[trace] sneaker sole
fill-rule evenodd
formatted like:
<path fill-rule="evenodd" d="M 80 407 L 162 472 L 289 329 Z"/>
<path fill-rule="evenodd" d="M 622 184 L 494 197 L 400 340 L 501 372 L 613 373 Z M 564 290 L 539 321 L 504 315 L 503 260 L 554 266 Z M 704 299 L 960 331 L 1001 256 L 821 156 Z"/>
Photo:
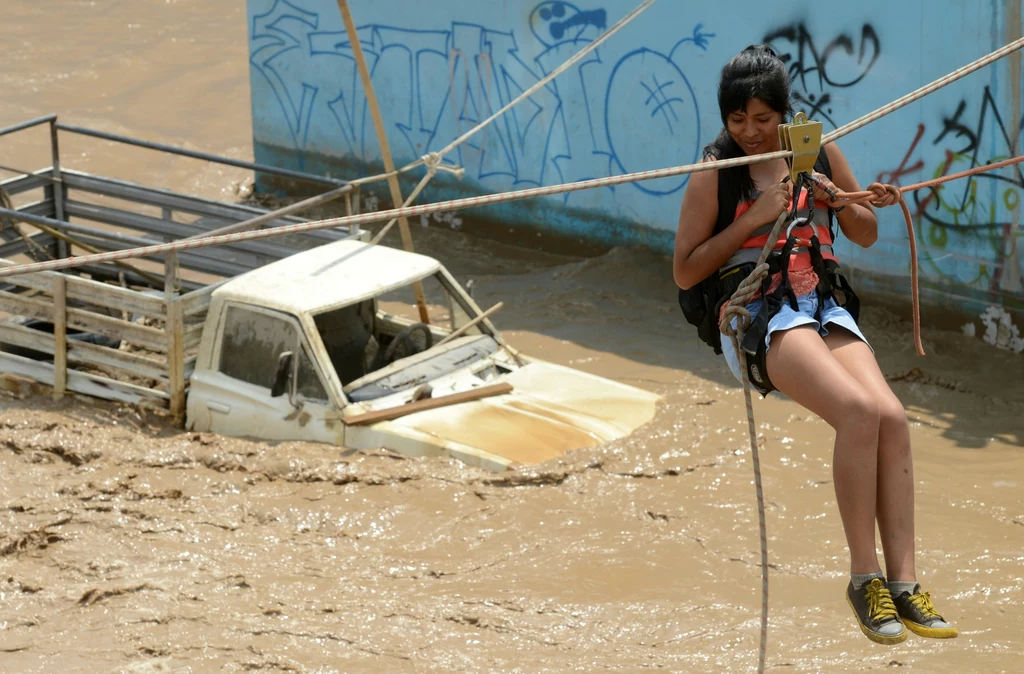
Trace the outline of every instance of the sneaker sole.
<path fill-rule="evenodd" d="M 865 636 L 871 641 L 885 645 L 893 645 L 901 643 L 905 641 L 907 637 L 907 633 L 906 628 L 900 635 L 888 635 L 882 634 L 872 631 L 863 625 L 860 620 L 856 610 L 853 606 L 848 594 L 844 593 L 848 604 L 853 612 L 858 625 Z"/>
<path fill-rule="evenodd" d="M 903 620 L 905 627 L 920 636 L 928 638 L 937 638 L 941 639 L 954 638 L 958 636 L 958 631 L 955 627 L 939 628 L 933 628 L 907 620 Z"/>

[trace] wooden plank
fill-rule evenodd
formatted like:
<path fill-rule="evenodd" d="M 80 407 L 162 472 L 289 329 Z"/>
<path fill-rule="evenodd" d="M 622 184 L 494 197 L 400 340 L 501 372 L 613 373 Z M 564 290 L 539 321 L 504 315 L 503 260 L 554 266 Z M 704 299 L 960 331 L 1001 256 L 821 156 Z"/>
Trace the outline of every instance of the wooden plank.
<path fill-rule="evenodd" d="M 53 280 L 53 314 L 54 362 L 54 391 L 53 396 L 55 400 L 63 397 L 67 387 L 67 332 L 66 277 L 58 274 Z"/>
<path fill-rule="evenodd" d="M 182 310 L 183 316 L 192 316 L 206 311 L 210 306 L 212 299 L 212 292 L 221 284 L 214 284 L 188 293 L 182 296 L 179 301 L 182 303 Z"/>
<path fill-rule="evenodd" d="M 89 332 L 93 332 L 117 339 L 121 339 L 159 352 L 166 351 L 166 342 L 163 331 L 116 318 L 105 316 L 81 309 L 67 309 L 67 327 Z M 53 303 L 42 299 L 22 297 L 12 293 L 0 291 L 0 309 L 9 313 L 52 322 Z"/>
<path fill-rule="evenodd" d="M 68 309 L 68 325 L 77 329 L 123 340 L 155 351 L 162 352 L 166 349 L 166 342 L 163 338 L 163 331 L 158 329 L 79 309 Z"/>
<path fill-rule="evenodd" d="M 181 311 L 181 304 L 176 301 L 168 303 L 166 327 L 168 369 L 170 398 L 169 403 L 169 410 L 176 424 L 184 422 L 185 404 L 185 387 L 183 355 L 183 317 Z"/>
<path fill-rule="evenodd" d="M 142 355 L 91 343 L 67 339 L 67 358 L 69 365 L 87 364 L 115 368 L 131 375 L 155 379 L 167 381 L 167 366 L 163 359 L 151 358 Z M 0 343 L 34 350 L 53 356 L 55 349 L 53 335 L 12 323 L 0 323 Z"/>
<path fill-rule="evenodd" d="M 177 287 L 180 277 L 180 268 L 178 262 L 178 252 L 172 251 L 166 255 L 164 262 L 164 300 L 168 306 L 176 299 Z"/>
<path fill-rule="evenodd" d="M 0 343 L 37 351 L 53 356 L 55 351 L 54 336 L 50 333 L 32 329 L 15 323 L 5 322 L 0 322 Z"/>
<path fill-rule="evenodd" d="M 165 314 L 165 304 L 161 297 L 148 295 L 141 292 L 87 279 L 83 279 L 71 276 L 68 280 L 68 298 L 114 309 L 155 318 L 163 318 Z"/>
<path fill-rule="evenodd" d="M 90 343 L 73 340 L 68 340 L 68 358 L 70 362 L 115 368 L 132 375 L 165 381 L 168 377 L 166 365 L 162 359 L 151 358 L 138 354 Z"/>
<path fill-rule="evenodd" d="M 149 281 L 136 274 L 108 265 L 100 264 L 87 264 L 77 268 L 78 273 L 87 274 L 94 280 L 102 282 L 114 282 L 119 283 L 122 275 L 130 285 L 142 287 L 152 287 Z M 204 287 L 205 284 L 186 280 L 182 280 L 181 286 L 191 291 Z"/>
<path fill-rule="evenodd" d="M 197 348 L 201 341 L 204 324 L 198 324 L 183 330 L 183 335 L 182 346 L 185 351 L 191 350 Z"/>
<path fill-rule="evenodd" d="M 5 281 L 17 286 L 49 292 L 53 285 L 53 277 L 58 276 L 65 277 L 67 285 L 67 299 L 77 300 L 118 310 L 122 310 L 155 318 L 163 318 L 165 310 L 163 298 L 97 281 L 58 272 L 48 271 L 7 277 Z"/>
<path fill-rule="evenodd" d="M 74 370 L 68 370 L 67 390 L 104 399 L 144 405 L 155 405 L 162 408 L 167 408 L 168 395 L 163 392 L 109 379 L 105 377 L 85 373 Z M 52 363 L 36 361 L 11 354 L 0 353 L 0 371 L 27 378 L 52 387 L 54 382 L 54 369 Z"/>
<path fill-rule="evenodd" d="M 348 425 L 365 425 L 394 419 L 417 412 L 443 407 L 508 393 L 514 390 L 510 383 L 504 382 L 497 384 L 475 388 L 461 392 L 436 398 L 430 398 L 387 409 L 375 411 L 343 418 L 343 422 Z"/>

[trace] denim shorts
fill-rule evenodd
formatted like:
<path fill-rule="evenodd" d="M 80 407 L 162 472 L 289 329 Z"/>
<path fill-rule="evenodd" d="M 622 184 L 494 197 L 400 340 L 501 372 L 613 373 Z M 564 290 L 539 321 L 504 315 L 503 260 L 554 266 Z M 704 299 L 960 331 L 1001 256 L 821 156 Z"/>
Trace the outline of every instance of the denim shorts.
<path fill-rule="evenodd" d="M 833 298 L 826 299 L 821 309 L 820 323 L 814 318 L 819 302 L 816 290 L 797 298 L 799 311 L 794 311 L 788 301 L 784 301 L 780 310 L 770 321 L 765 339 L 766 349 L 770 349 L 771 336 L 774 332 L 787 330 L 804 325 L 813 325 L 822 338 L 828 335 L 827 325 L 834 324 L 846 329 L 870 347 L 870 345 L 860 330 L 851 314 L 845 309 L 838 306 Z M 737 354 L 733 346 L 732 339 L 723 335 L 721 345 L 724 357 L 732 374 L 742 383 L 742 378 Z M 762 307 L 762 300 L 756 300 L 747 305 L 752 321 Z M 751 381 L 751 386 L 763 395 L 768 393 Z M 732 323 L 735 328 L 738 318 L 734 316 Z"/>

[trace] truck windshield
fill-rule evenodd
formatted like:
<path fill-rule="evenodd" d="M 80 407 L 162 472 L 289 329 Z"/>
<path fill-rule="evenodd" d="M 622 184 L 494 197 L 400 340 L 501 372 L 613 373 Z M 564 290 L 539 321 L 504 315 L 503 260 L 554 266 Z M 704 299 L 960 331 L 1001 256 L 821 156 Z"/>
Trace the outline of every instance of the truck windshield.
<path fill-rule="evenodd" d="M 358 303 L 314 315 L 314 321 L 334 367 L 343 386 L 406 358 L 427 351 L 454 331 L 464 326 L 477 314 L 453 288 L 445 276 L 439 273 L 424 277 L 419 283 L 425 301 L 426 317 L 422 314 L 418 305 L 416 284 L 411 283 Z M 487 332 L 487 327 L 477 324 L 466 330 L 462 336 L 478 336 Z"/>

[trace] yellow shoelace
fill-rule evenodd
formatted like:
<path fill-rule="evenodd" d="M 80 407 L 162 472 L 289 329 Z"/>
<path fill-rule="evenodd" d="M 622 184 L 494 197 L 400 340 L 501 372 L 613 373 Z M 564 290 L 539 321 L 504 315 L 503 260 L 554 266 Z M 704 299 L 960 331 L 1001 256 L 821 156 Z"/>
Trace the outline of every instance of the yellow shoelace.
<path fill-rule="evenodd" d="M 874 620 L 880 622 L 890 618 L 897 618 L 898 614 L 890 592 L 884 583 L 880 579 L 874 578 L 865 589 L 868 602 L 868 608 L 870 617 Z"/>
<path fill-rule="evenodd" d="M 942 617 L 935 609 L 930 598 L 930 591 L 929 591 L 909 596 L 909 600 L 925 617 Z"/>

